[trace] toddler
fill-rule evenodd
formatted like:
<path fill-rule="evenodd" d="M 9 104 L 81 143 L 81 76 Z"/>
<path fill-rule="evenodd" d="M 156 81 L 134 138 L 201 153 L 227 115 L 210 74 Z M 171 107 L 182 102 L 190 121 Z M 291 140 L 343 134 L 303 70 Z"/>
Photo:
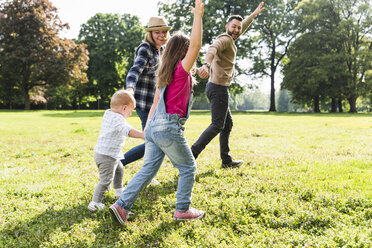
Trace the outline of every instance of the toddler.
<path fill-rule="evenodd" d="M 124 146 L 126 137 L 140 138 L 144 139 L 144 133 L 131 127 L 125 120 L 130 117 L 132 112 L 135 107 L 135 100 L 132 94 L 125 90 L 119 90 L 112 96 L 110 104 L 110 109 L 106 110 L 104 114 L 101 126 L 100 134 L 98 138 L 97 143 L 94 149 L 94 159 L 99 171 L 99 181 L 95 188 L 92 200 L 88 206 L 89 211 L 103 210 L 105 206 L 102 202 L 104 194 L 109 188 L 112 181 L 115 192 L 115 197 L 119 197 L 123 191 L 122 184 L 124 168 L 120 161 L 123 157 L 123 153 L 122 150 Z"/>

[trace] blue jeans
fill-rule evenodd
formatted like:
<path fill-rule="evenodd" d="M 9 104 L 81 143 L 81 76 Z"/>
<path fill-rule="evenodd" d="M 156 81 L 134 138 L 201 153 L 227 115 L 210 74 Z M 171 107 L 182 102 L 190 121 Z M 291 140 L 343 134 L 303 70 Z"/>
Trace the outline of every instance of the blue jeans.
<path fill-rule="evenodd" d="M 131 150 L 127 151 L 124 155 L 124 159 L 121 160 L 121 162 L 124 166 L 140 159 L 144 156 L 145 148 L 145 143 L 142 144 L 134 147 Z M 145 128 L 149 112 L 138 109 L 136 109 L 136 112 L 139 117 L 140 117 L 142 126 L 142 131 Z"/>
<path fill-rule="evenodd" d="M 179 119 L 179 115 L 157 114 L 150 121 L 145 134 L 146 142 L 146 148 L 144 158 L 144 165 L 136 174 L 128 184 L 126 188 L 116 203 L 122 208 L 128 210 L 132 207 L 142 189 L 148 185 L 157 173 L 164 159 L 166 154 L 173 165 L 173 166 L 179 170 L 180 176 L 178 182 L 176 210 L 183 211 L 189 209 L 191 202 L 191 195 L 195 178 L 196 163 L 186 140 L 183 134 L 184 126 L 183 128 L 184 118 Z"/>

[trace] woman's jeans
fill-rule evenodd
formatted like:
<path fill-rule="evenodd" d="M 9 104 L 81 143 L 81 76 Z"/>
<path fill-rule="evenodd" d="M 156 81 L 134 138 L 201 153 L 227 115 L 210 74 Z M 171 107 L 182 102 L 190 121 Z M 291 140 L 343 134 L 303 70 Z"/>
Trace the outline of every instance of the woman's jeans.
<path fill-rule="evenodd" d="M 200 136 L 196 142 L 192 145 L 191 149 L 196 159 L 198 156 L 210 142 L 214 137 L 220 134 L 219 140 L 220 146 L 220 156 L 223 163 L 229 163 L 233 160 L 229 154 L 229 141 L 230 135 L 233 125 L 231 113 L 229 107 L 229 90 L 227 86 L 223 86 L 208 82 L 206 86 L 206 93 L 211 105 L 212 122 L 209 126 Z"/>
<path fill-rule="evenodd" d="M 121 160 L 121 162 L 124 166 L 137 160 L 141 159 L 144 155 L 145 147 L 145 143 L 142 144 L 137 146 L 136 146 L 131 149 L 124 154 L 124 159 Z M 141 119 L 142 129 L 143 130 L 145 128 L 149 112 L 138 109 L 136 109 L 136 112 L 140 119 Z"/>
<path fill-rule="evenodd" d="M 178 183 L 176 210 L 183 211 L 189 209 L 191 202 L 191 195 L 193 187 L 196 168 L 196 163 L 186 140 L 183 134 L 185 118 L 181 118 L 177 115 L 161 114 L 159 113 L 153 116 L 149 123 L 145 133 L 146 143 L 146 148 L 144 158 L 144 165 L 137 173 L 128 184 L 125 190 L 121 195 L 119 199 L 116 203 L 122 208 L 128 210 L 132 207 L 142 189 L 148 185 L 157 173 L 166 155 L 174 166 L 179 170 L 180 175 Z"/>

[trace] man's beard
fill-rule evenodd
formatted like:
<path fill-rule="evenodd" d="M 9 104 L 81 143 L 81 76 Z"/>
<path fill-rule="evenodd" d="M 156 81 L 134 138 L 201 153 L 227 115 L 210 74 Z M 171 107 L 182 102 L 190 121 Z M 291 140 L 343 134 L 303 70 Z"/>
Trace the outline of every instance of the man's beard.
<path fill-rule="evenodd" d="M 227 33 L 235 40 L 239 37 L 239 33 L 238 36 L 237 34 L 235 39 L 233 36 L 233 32 L 227 31 Z"/>

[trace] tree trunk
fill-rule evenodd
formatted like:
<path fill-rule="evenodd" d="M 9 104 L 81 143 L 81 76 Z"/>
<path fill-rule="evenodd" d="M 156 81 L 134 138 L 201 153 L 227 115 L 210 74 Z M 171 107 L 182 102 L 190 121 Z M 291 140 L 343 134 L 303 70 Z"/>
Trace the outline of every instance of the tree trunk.
<path fill-rule="evenodd" d="M 341 112 L 339 113 L 343 112 L 342 101 L 343 100 L 338 100 L 337 103 L 338 108 L 338 112 Z"/>
<path fill-rule="evenodd" d="M 329 112 L 333 113 L 337 112 L 337 102 L 334 97 L 333 99 L 332 97 L 331 106 L 331 111 Z"/>
<path fill-rule="evenodd" d="M 273 43 L 271 54 L 271 62 L 270 60 L 271 67 L 270 65 L 271 69 L 270 72 L 271 72 L 270 76 L 271 82 L 271 87 L 270 102 L 270 106 L 269 111 L 272 112 L 276 112 L 275 99 L 275 73 L 276 69 L 275 64 L 275 58 L 276 52 L 275 48 L 276 48 L 275 42 Z"/>
<path fill-rule="evenodd" d="M 272 73 L 271 78 L 271 85 L 270 102 L 270 106 L 269 111 L 272 112 L 276 112 L 275 99 L 275 88 L 274 83 L 275 83 L 274 79 L 274 75 Z"/>
<path fill-rule="evenodd" d="M 354 97 L 350 97 L 352 98 L 348 98 L 348 103 L 349 101 L 350 108 L 349 112 L 351 113 L 355 113 L 357 112 L 356 107 L 356 100 L 358 100 Z"/>
<path fill-rule="evenodd" d="M 319 95 L 315 96 L 313 100 L 314 102 L 314 112 L 319 113 L 320 113 L 319 100 L 319 96 L 317 96 Z"/>
<path fill-rule="evenodd" d="M 24 95 L 23 93 L 24 97 L 24 100 L 25 110 L 30 110 L 30 98 L 29 93 L 27 89 L 24 89 Z"/>

